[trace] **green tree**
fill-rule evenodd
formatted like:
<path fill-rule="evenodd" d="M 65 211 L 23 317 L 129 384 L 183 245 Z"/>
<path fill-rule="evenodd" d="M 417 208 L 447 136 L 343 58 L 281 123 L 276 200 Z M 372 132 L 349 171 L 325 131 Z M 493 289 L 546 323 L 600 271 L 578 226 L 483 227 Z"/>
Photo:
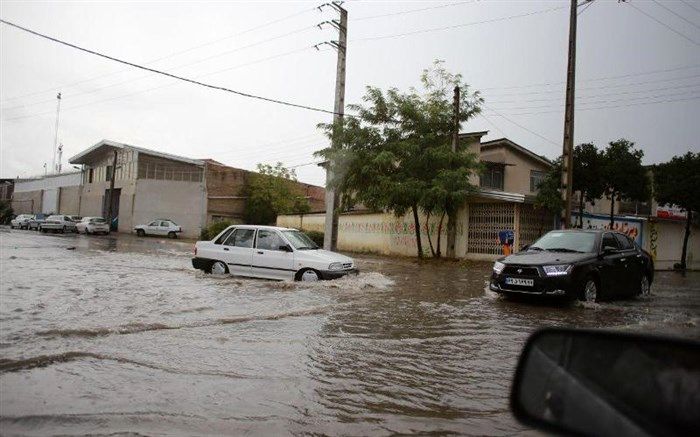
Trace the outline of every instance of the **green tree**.
<path fill-rule="evenodd" d="M 449 212 L 459 206 L 468 193 L 475 188 L 469 184 L 469 176 L 478 168 L 475 159 L 462 151 L 452 152 L 451 143 L 453 124 L 452 89 L 459 85 L 461 92 L 459 120 L 465 122 L 478 113 L 482 100 L 477 92 L 471 93 L 461 77 L 447 72 L 440 61 L 436 61 L 432 69 L 424 71 L 421 77 L 422 92 L 412 88 L 404 93 L 393 87 L 385 92 L 376 87 L 368 86 L 361 105 L 348 105 L 357 116 L 345 117 L 343 125 L 320 124 L 336 146 L 319 151 L 317 155 L 325 158 L 329 164 L 332 177 L 329 184 L 342 195 L 341 209 L 346 209 L 359 202 L 371 209 L 391 211 L 399 217 L 412 210 L 418 256 L 423 256 L 418 210 L 422 209 L 428 214 Z"/>
<path fill-rule="evenodd" d="M 603 154 L 593 143 L 585 143 L 575 146 L 573 153 L 573 180 L 572 191 L 579 191 L 579 227 L 583 228 L 583 222 L 584 202 L 587 201 L 593 204 L 598 199 L 604 194 L 605 188 L 603 181 Z"/>
<path fill-rule="evenodd" d="M 307 213 L 310 209 L 308 200 L 296 185 L 297 178 L 294 170 L 284 167 L 280 161 L 276 165 L 262 164 L 257 164 L 257 173 L 250 174 L 246 190 L 247 195 L 246 214 L 247 224 L 274 224 L 278 214 L 301 213 Z"/>
<path fill-rule="evenodd" d="M 560 191 L 561 181 L 561 170 L 562 172 L 561 157 L 555 161 L 545 179 L 538 185 L 537 194 L 535 198 L 534 205 L 536 209 L 541 211 L 539 235 L 543 233 L 542 225 L 548 214 L 551 216 L 559 216 L 564 208 L 564 202 Z"/>
<path fill-rule="evenodd" d="M 0 224 L 8 224 L 14 214 L 9 200 L 5 201 L 0 201 Z"/>
<path fill-rule="evenodd" d="M 610 219 L 610 228 L 614 226 L 614 218 L 615 202 L 621 200 L 646 201 L 651 197 L 650 181 L 647 169 L 642 166 L 643 151 L 634 149 L 634 143 L 625 139 L 621 139 L 609 143 L 608 147 L 603 154 L 602 172 L 604 189 L 604 193 L 611 200 Z"/>
<path fill-rule="evenodd" d="M 681 270 L 686 268 L 687 245 L 690 233 L 693 211 L 700 211 L 700 195 L 698 191 L 700 184 L 700 153 L 689 152 L 682 156 L 675 156 L 669 162 L 656 165 L 653 170 L 654 180 L 654 197 L 660 205 L 666 204 L 679 206 L 686 211 L 687 217 L 680 264 Z"/>

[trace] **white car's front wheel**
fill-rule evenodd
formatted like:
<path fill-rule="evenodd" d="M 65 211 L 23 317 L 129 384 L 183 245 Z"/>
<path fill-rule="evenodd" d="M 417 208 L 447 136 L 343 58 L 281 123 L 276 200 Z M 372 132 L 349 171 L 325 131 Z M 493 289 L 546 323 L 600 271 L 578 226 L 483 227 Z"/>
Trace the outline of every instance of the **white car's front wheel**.
<path fill-rule="evenodd" d="M 320 278 L 318 272 L 312 269 L 306 269 L 297 274 L 297 281 L 312 282 L 319 281 Z"/>

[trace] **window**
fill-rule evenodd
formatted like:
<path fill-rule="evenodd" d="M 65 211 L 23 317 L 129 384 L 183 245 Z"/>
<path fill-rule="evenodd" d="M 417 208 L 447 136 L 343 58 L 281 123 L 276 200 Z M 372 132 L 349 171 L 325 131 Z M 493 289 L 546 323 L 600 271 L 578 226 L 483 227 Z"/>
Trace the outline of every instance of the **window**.
<path fill-rule="evenodd" d="M 92 168 L 91 167 L 88 171 L 88 183 L 92 183 L 93 182 L 94 174 L 94 169 Z"/>
<path fill-rule="evenodd" d="M 619 249 L 619 245 L 618 245 L 617 241 L 612 233 L 606 233 L 603 235 L 602 244 L 602 248 L 604 249 L 607 247 L 611 247 L 615 249 Z"/>
<path fill-rule="evenodd" d="M 553 231 L 546 234 L 530 246 L 530 247 L 548 250 L 564 249 L 587 253 L 594 252 L 595 240 L 595 234 L 587 232 L 559 232 Z"/>
<path fill-rule="evenodd" d="M 170 227 L 170 222 L 166 221 L 161 221 L 160 224 L 161 227 Z"/>
<path fill-rule="evenodd" d="M 276 232 L 267 230 L 259 230 L 257 235 L 256 246 L 258 249 L 269 250 L 279 250 L 279 247 L 284 244 L 284 243 L 280 237 Z"/>
<path fill-rule="evenodd" d="M 106 168 L 106 181 L 110 181 L 112 178 L 113 167 L 108 165 Z"/>
<path fill-rule="evenodd" d="M 224 245 L 246 248 L 252 248 L 255 232 L 253 229 L 236 229 L 226 241 Z"/>
<path fill-rule="evenodd" d="M 318 249 L 318 246 L 305 234 L 299 231 L 293 230 L 288 231 L 283 231 L 283 232 L 287 239 L 292 245 L 295 249 L 300 250 L 313 250 Z"/>
<path fill-rule="evenodd" d="M 546 177 L 546 173 L 541 171 L 531 170 L 530 173 L 530 192 L 537 192 L 539 189 L 539 185 L 543 182 Z"/>
<path fill-rule="evenodd" d="M 504 186 L 504 167 L 499 164 L 487 164 L 487 168 L 480 177 L 480 186 L 484 188 L 488 188 L 500 190 L 503 190 Z"/>
<path fill-rule="evenodd" d="M 158 226 L 159 224 L 159 222 L 158 221 L 154 221 L 148 224 L 150 225 L 147 226 Z"/>
<path fill-rule="evenodd" d="M 633 248 L 634 247 L 632 243 L 628 237 L 622 234 L 614 234 L 622 250 L 628 250 Z"/>
<path fill-rule="evenodd" d="M 227 230 L 214 242 L 214 244 L 221 245 L 227 238 L 235 229 L 236 228 L 231 228 Z"/>

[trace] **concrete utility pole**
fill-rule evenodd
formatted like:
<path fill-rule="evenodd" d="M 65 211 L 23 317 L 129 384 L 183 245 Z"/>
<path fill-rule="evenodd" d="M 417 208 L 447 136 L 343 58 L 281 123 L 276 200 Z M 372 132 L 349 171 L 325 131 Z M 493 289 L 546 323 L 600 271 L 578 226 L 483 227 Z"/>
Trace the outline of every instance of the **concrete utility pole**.
<path fill-rule="evenodd" d="M 569 43 L 568 52 L 567 79 L 566 93 L 563 147 L 562 161 L 561 192 L 564 203 L 565 210 L 563 227 L 568 228 L 571 224 L 571 206 L 573 175 L 573 157 L 574 123 L 575 83 L 576 57 L 577 16 L 578 0 L 571 0 L 570 13 Z"/>
<path fill-rule="evenodd" d="M 348 11 L 341 6 L 342 2 L 331 2 L 318 7 L 321 9 L 325 6 L 329 6 L 335 9 L 340 15 L 340 19 L 322 23 L 318 26 L 320 27 L 324 24 L 330 24 L 339 31 L 339 40 L 326 43 L 337 49 L 337 66 L 335 92 L 334 115 L 333 119 L 334 127 L 341 126 L 343 121 L 345 92 L 347 41 Z M 325 206 L 326 210 L 323 247 L 327 250 L 336 250 L 338 233 L 338 218 L 339 195 L 329 186 L 332 179 L 332 163 L 327 163 L 326 168 L 326 191 Z M 340 148 L 339 140 L 334 132 L 332 143 L 333 148 Z"/>
<path fill-rule="evenodd" d="M 458 152 L 460 123 L 459 119 L 460 107 L 460 90 L 459 86 L 455 86 L 454 90 L 453 111 L 453 123 L 452 148 L 453 152 Z M 456 244 L 456 231 L 457 211 L 455 210 L 448 215 L 447 236 L 447 247 L 446 254 L 447 258 L 455 258 L 456 254 L 455 248 Z"/>
<path fill-rule="evenodd" d="M 108 194 L 108 208 L 107 221 L 111 231 L 112 226 L 113 214 L 113 206 L 112 208 L 113 203 L 112 201 L 114 192 L 115 176 L 116 172 L 118 151 L 115 148 L 114 152 L 111 176 L 110 179 L 110 186 Z"/>
<path fill-rule="evenodd" d="M 52 172 L 56 173 L 56 155 L 58 144 L 58 137 L 59 119 L 60 111 L 61 95 L 60 91 L 57 95 L 57 108 L 55 128 L 55 140 L 52 152 Z"/>

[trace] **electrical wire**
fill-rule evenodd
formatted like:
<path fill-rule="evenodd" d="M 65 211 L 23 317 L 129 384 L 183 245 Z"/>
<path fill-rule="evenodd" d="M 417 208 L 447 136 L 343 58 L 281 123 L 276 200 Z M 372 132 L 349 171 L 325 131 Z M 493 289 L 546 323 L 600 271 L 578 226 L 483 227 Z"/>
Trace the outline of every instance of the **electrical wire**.
<path fill-rule="evenodd" d="M 215 44 L 228 39 L 246 34 L 287 20 L 315 10 L 317 8 L 311 8 L 277 19 L 247 29 L 230 35 L 193 46 L 182 50 L 176 51 L 164 56 L 145 62 L 146 65 L 151 64 L 180 55 L 200 48 Z M 126 68 L 118 71 L 97 76 L 39 91 L 8 98 L 2 101 L 2 103 L 13 100 L 45 93 L 51 91 L 57 91 L 87 82 L 119 74 L 130 69 Z M 55 99 L 50 100 L 54 101 Z"/>
<path fill-rule="evenodd" d="M 112 101 L 152 91 L 161 89 L 180 84 L 180 81 L 174 81 L 163 85 L 149 88 L 118 96 L 68 107 L 62 108 L 62 112 L 64 112 L 89 106 L 96 104 Z M 312 46 L 302 48 L 260 59 L 255 61 L 237 65 L 201 75 L 196 77 L 205 77 L 217 74 L 234 69 L 256 64 L 270 60 L 294 54 L 302 51 L 306 51 L 312 49 Z M 5 119 L 5 121 L 9 121 L 35 117 L 45 115 L 55 114 L 54 110 L 14 117 Z"/>
<path fill-rule="evenodd" d="M 700 46 L 700 44 L 681 32 L 675 29 L 669 25 L 663 22 L 652 15 L 639 8 L 630 2 L 624 2 L 634 9 L 645 16 L 663 26 L 697 46 Z"/>
<path fill-rule="evenodd" d="M 167 71 L 170 72 L 201 63 L 242 50 L 258 46 L 272 41 L 315 28 L 317 26 L 308 26 L 303 28 L 273 37 L 244 46 L 239 47 L 229 50 L 201 59 L 176 66 Z M 62 93 L 63 97 L 66 98 L 90 94 L 101 91 L 105 89 L 134 82 L 151 77 L 151 74 L 146 74 L 138 77 L 114 83 L 101 87 L 76 93 Z M 2 108 L 4 110 L 9 110 L 34 106 L 46 103 L 55 103 L 56 99 L 52 98 L 43 101 Z"/>
<path fill-rule="evenodd" d="M 136 68 L 158 74 L 185 82 L 211 89 L 222 91 L 248 98 L 300 109 L 303 109 L 315 112 L 337 115 L 335 111 L 295 103 L 273 98 L 256 95 L 249 93 L 220 86 L 209 84 L 199 81 L 148 67 L 101 53 L 40 33 L 19 25 L 0 19 L 0 23 L 2 23 L 42 38 L 106 59 Z"/>
<path fill-rule="evenodd" d="M 498 116 L 504 119 L 526 131 L 552 144 L 556 146 L 560 146 L 561 145 L 542 135 L 526 127 L 511 119 L 505 115 L 497 111 L 483 103 L 482 102 L 482 106 L 489 110 Z"/>
<path fill-rule="evenodd" d="M 459 2 L 427 7 L 420 8 L 409 10 L 390 13 L 376 15 L 370 16 L 364 16 L 356 18 L 351 18 L 350 21 L 361 21 L 374 19 L 379 18 L 395 16 L 403 15 L 412 13 L 425 11 L 445 8 L 450 7 L 463 5 L 477 2 L 475 0 L 471 0 L 469 1 L 463 1 Z"/>
<path fill-rule="evenodd" d="M 432 28 L 422 29 L 404 33 L 366 37 L 352 40 L 349 42 L 354 42 L 371 41 L 409 36 L 431 32 L 448 30 L 472 26 L 477 25 L 497 22 L 526 17 L 544 13 L 547 13 L 567 8 L 567 6 L 561 6 L 557 7 L 551 8 L 525 13 L 492 19 L 452 25 Z"/>
<path fill-rule="evenodd" d="M 698 29 L 700 29 L 700 25 L 691 21 L 679 14 L 674 11 L 660 2 L 656 0 L 652 0 L 653 2 L 670 13 L 674 15 L 682 20 Z"/>
<path fill-rule="evenodd" d="M 700 8 L 698 8 L 692 5 L 692 3 L 690 3 L 685 0 L 679 0 L 683 3 L 689 7 L 700 13 Z"/>

